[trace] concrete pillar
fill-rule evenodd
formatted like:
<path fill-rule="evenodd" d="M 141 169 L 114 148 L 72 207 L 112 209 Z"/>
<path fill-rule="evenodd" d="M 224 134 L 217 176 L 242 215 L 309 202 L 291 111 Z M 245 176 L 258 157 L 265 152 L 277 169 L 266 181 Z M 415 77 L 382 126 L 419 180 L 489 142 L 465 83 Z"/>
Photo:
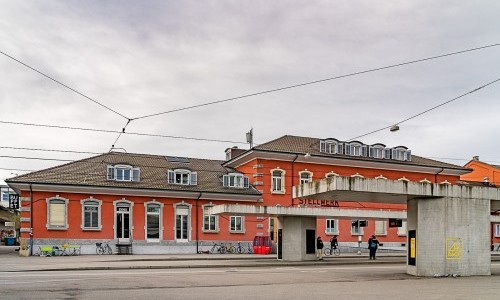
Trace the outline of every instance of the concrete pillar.
<path fill-rule="evenodd" d="M 306 236 L 308 230 L 314 230 L 313 241 L 315 245 L 317 235 L 316 228 L 316 217 L 283 216 L 278 218 L 278 229 L 282 229 L 282 261 L 300 261 L 315 260 L 316 258 L 315 252 L 311 253 L 306 253 Z"/>
<path fill-rule="evenodd" d="M 416 266 L 407 265 L 407 273 L 416 276 L 429 276 L 451 274 L 457 274 L 461 276 L 486 275 L 491 275 L 490 230 L 490 201 L 483 199 L 452 197 L 443 197 L 441 198 L 419 198 L 408 201 L 408 221 L 407 225 L 408 231 L 416 230 Z M 409 248 L 411 240 L 407 242 Z"/>

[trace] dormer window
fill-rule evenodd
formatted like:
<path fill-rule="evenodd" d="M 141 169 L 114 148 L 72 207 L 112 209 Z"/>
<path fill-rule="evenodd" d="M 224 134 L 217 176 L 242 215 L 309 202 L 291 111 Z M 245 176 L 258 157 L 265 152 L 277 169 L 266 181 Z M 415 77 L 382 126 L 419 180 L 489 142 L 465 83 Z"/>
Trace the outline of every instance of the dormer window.
<path fill-rule="evenodd" d="M 369 147 L 369 156 L 373 158 L 386 158 L 385 155 L 385 145 L 381 144 L 375 144 Z"/>
<path fill-rule="evenodd" d="M 197 172 L 193 172 L 189 170 L 185 169 L 176 169 L 172 170 L 168 170 L 168 182 L 169 184 L 190 185 L 197 185 Z"/>
<path fill-rule="evenodd" d="M 230 173 L 226 175 L 223 175 L 223 186 L 227 187 L 240 188 L 248 188 L 249 186 L 249 178 L 239 173 Z"/>
<path fill-rule="evenodd" d="M 109 180 L 120 181 L 130 181 L 139 182 L 140 180 L 140 170 L 139 168 L 135 168 L 129 165 L 108 165 L 107 168 L 107 179 Z"/>
<path fill-rule="evenodd" d="M 345 153 L 346 155 L 357 156 L 367 156 L 368 149 L 367 146 L 362 144 L 358 142 L 352 142 L 350 143 L 345 145 Z"/>
<path fill-rule="evenodd" d="M 392 159 L 403 161 L 411 161 L 411 151 L 406 148 L 407 147 L 400 146 L 392 149 Z"/>
<path fill-rule="evenodd" d="M 328 140 L 324 140 L 320 141 L 320 152 L 331 154 L 342 154 L 342 144 L 340 143 L 335 139 L 326 139 Z"/>

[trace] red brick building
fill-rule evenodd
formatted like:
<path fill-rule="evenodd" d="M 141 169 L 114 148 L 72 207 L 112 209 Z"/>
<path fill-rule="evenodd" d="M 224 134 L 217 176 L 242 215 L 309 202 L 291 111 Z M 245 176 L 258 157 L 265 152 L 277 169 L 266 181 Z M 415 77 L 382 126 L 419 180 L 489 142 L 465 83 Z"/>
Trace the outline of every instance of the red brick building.
<path fill-rule="evenodd" d="M 462 175 L 471 171 L 467 168 L 412 155 L 411 151 L 404 146 L 388 147 L 382 144 L 367 145 L 357 141 L 344 142 L 339 140 L 291 136 L 285 136 L 245 151 L 233 147 L 226 150 L 226 161 L 113 152 L 8 179 L 7 183 L 21 195 L 22 239 L 29 239 L 32 232 L 33 245 L 59 245 L 65 243 L 82 245 L 82 253 L 95 253 L 95 242 L 131 242 L 135 253 L 189 253 L 209 249 L 214 241 L 252 241 L 255 235 L 275 235 L 275 220 L 266 216 L 210 215 L 208 207 L 225 203 L 236 204 L 240 203 L 269 206 L 283 206 L 318 205 L 365 209 L 406 210 L 406 205 L 346 202 L 336 198 L 324 203 L 294 202 L 291 194 L 292 186 L 332 176 L 345 176 L 452 184 L 456 184 Z M 327 241 L 331 235 L 338 235 L 341 245 L 354 245 L 361 234 L 364 242 L 374 232 L 385 245 L 402 247 L 406 242 L 406 228 L 388 228 L 388 221 L 370 221 L 364 229 L 354 220 L 318 219 L 317 231 Z"/>

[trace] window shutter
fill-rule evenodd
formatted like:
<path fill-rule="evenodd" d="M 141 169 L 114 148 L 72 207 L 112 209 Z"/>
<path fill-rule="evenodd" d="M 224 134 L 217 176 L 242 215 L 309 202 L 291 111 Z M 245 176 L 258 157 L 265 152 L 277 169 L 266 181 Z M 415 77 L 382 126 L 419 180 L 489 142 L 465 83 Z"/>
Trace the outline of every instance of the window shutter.
<path fill-rule="evenodd" d="M 66 224 L 65 212 L 66 206 L 65 202 L 57 201 L 52 201 L 50 202 L 49 203 L 49 213 L 50 217 L 49 221 L 49 225 L 54 226 L 65 226 Z"/>
<path fill-rule="evenodd" d="M 386 159 L 390 159 L 391 157 L 391 149 L 387 149 L 389 148 L 385 149 L 384 150 L 384 158 Z"/>
<path fill-rule="evenodd" d="M 369 157 L 374 157 L 374 148 L 370 146 L 369 149 Z"/>
<path fill-rule="evenodd" d="M 362 148 L 362 153 L 361 153 L 363 157 L 367 157 L 368 155 L 368 147 L 365 145 L 363 145 Z"/>
<path fill-rule="evenodd" d="M 344 153 L 343 148 L 343 144 L 341 143 L 340 142 L 337 146 L 337 154 L 342 154 Z"/>
<path fill-rule="evenodd" d="M 107 179 L 110 180 L 114 180 L 114 167 L 110 165 L 108 165 L 107 168 Z"/>
<path fill-rule="evenodd" d="M 168 170 L 168 183 L 173 183 L 171 184 L 175 183 L 175 175 L 173 170 Z"/>
<path fill-rule="evenodd" d="M 197 185 L 197 172 L 191 172 L 190 177 L 190 184 L 193 185 Z"/>
<path fill-rule="evenodd" d="M 320 152 L 324 152 L 322 153 L 326 152 L 326 145 L 325 141 L 320 141 Z"/>
<path fill-rule="evenodd" d="M 133 168 L 133 172 L 132 181 L 137 182 L 141 181 L 140 180 L 140 169 L 138 168 Z"/>
<path fill-rule="evenodd" d="M 244 185 L 243 187 L 245 188 L 249 188 L 249 178 L 246 176 L 243 177 L 244 181 Z"/>
<path fill-rule="evenodd" d="M 392 159 L 398 159 L 397 154 L 397 150 L 396 149 L 392 149 L 391 155 Z"/>
<path fill-rule="evenodd" d="M 229 185 L 229 175 L 223 175 L 223 185 L 224 187 L 228 187 Z"/>
<path fill-rule="evenodd" d="M 350 144 L 345 144 L 345 153 L 346 155 L 350 155 Z"/>
<path fill-rule="evenodd" d="M 407 161 L 411 161 L 411 150 L 407 150 L 406 155 L 406 159 Z"/>

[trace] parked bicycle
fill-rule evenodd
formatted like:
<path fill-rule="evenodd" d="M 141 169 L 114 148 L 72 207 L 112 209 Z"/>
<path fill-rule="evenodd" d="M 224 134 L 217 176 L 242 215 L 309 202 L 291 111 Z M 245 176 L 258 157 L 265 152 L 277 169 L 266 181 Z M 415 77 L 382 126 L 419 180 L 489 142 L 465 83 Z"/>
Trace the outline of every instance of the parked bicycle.
<path fill-rule="evenodd" d="M 108 243 L 96 243 L 96 253 L 99 255 L 105 254 L 109 254 L 109 255 L 113 254 L 112 248 L 110 247 Z"/>
<path fill-rule="evenodd" d="M 338 247 L 332 248 L 334 247 L 328 247 L 323 250 L 325 256 L 329 256 L 333 255 L 338 256 L 340 255 L 340 248 Z"/>
<path fill-rule="evenodd" d="M 254 253 L 253 245 L 254 244 L 250 242 L 250 243 L 247 244 L 247 253 L 252 254 Z"/>
<path fill-rule="evenodd" d="M 215 241 L 212 248 L 211 247 L 210 253 L 218 253 L 222 254 L 226 253 L 227 248 L 226 247 L 224 244 L 217 244 Z"/>
<path fill-rule="evenodd" d="M 245 249 L 241 243 L 242 242 L 238 242 L 236 247 L 235 248 L 235 252 L 241 254 L 245 253 L 246 250 Z"/>

